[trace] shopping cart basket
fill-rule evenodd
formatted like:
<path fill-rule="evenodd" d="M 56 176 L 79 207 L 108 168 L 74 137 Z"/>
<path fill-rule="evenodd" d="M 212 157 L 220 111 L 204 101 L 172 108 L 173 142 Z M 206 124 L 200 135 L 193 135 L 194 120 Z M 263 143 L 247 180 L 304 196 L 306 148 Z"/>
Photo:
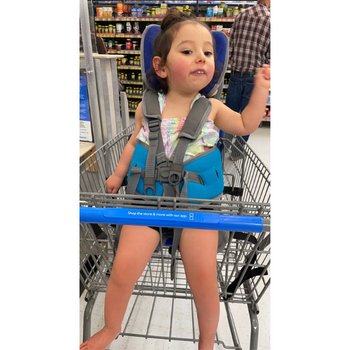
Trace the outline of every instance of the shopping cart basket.
<path fill-rule="evenodd" d="M 220 300 L 224 305 L 226 312 L 225 322 L 227 331 L 223 334 L 217 333 L 216 342 L 226 349 L 242 349 L 230 305 L 236 303 L 247 305 L 251 325 L 250 350 L 257 349 L 258 339 L 258 304 L 270 284 L 270 173 L 250 147 L 246 143 L 239 159 L 232 160 L 233 139 L 228 151 L 223 154 L 225 179 L 225 194 L 218 200 L 202 200 L 198 202 L 184 198 L 158 197 L 126 195 L 122 186 L 117 195 L 107 194 L 104 185 L 105 180 L 113 173 L 134 126 L 133 124 L 103 146 L 80 164 L 80 275 L 81 287 L 87 290 L 85 298 L 87 304 L 85 309 L 83 329 L 83 341 L 91 336 L 91 316 L 98 292 L 105 292 L 114 257 L 114 243 L 118 233 L 119 224 L 135 224 L 166 227 L 177 227 L 210 228 L 226 231 L 229 238 L 217 255 L 217 271 Z M 136 285 L 123 322 L 121 336 L 130 336 L 159 339 L 198 342 L 198 329 L 192 295 L 188 285 L 180 255 L 178 255 L 174 281 L 170 279 L 171 259 L 169 252 L 168 242 L 161 242 L 161 249 L 155 252 Z M 182 307 L 192 313 L 192 329 L 176 332 L 176 312 Z M 145 298 L 150 298 L 152 307 L 143 314 L 148 316 L 147 322 L 139 326 L 134 312 Z M 155 333 L 155 313 L 161 309 L 166 329 L 159 334 Z M 172 302 L 167 302 L 168 312 L 158 306 L 167 298 Z"/>

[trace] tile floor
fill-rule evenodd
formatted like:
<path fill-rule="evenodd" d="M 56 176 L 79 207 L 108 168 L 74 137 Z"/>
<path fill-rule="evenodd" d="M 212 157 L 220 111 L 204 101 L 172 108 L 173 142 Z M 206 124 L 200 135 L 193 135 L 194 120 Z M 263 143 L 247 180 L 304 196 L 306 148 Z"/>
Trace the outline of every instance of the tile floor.
<path fill-rule="evenodd" d="M 198 345 L 192 342 L 160 340 L 161 339 L 148 339 L 137 337 L 130 337 L 126 336 L 117 338 L 108 349 L 143 350 L 196 350 Z M 250 146 L 266 166 L 270 170 L 270 126 L 263 123 L 250 137 L 248 142 Z M 259 333 L 259 350 L 270 350 L 270 290 L 268 289 L 259 303 L 260 312 L 258 316 L 260 330 Z M 249 350 L 250 334 L 250 323 L 246 305 L 238 304 L 230 304 L 230 306 L 239 338 L 243 350 Z M 192 326 L 192 320 L 191 313 L 187 312 L 190 307 L 189 301 L 184 300 L 180 301 L 175 308 L 177 316 L 174 319 L 173 331 L 175 336 L 182 337 L 187 337 L 186 333 L 191 333 Z M 99 293 L 94 308 L 92 317 L 91 332 L 94 333 L 103 327 L 103 317 L 104 293 Z M 164 320 L 168 312 L 155 313 L 150 330 L 150 333 L 158 334 L 164 332 L 165 335 L 168 329 Z M 222 303 L 218 334 L 222 340 L 228 339 L 226 345 L 232 346 L 232 341 L 230 338 L 230 333 L 227 326 L 225 309 Z M 138 322 L 147 327 L 148 321 L 148 317 L 143 317 L 151 307 L 151 302 L 143 301 L 144 302 L 135 304 L 137 309 L 133 311 L 137 316 Z M 84 300 L 85 293 L 83 293 L 80 299 L 80 322 L 81 328 L 80 339 L 82 342 L 82 324 L 83 314 L 86 303 Z M 157 308 L 161 310 L 170 303 L 170 299 L 162 298 L 157 298 Z M 221 345 L 215 345 L 214 350 L 221 350 L 225 348 Z M 134 296 L 130 299 L 129 308 L 133 305 Z M 157 314 L 163 315 L 160 318 Z M 187 335 L 191 338 L 191 334 Z"/>

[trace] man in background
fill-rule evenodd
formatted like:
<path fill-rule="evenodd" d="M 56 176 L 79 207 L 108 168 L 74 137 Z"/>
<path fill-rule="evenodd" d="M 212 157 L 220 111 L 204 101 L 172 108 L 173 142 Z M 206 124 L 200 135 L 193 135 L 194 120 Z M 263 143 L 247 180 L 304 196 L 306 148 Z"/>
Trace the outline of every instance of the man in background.
<path fill-rule="evenodd" d="M 270 64 L 270 0 L 258 0 L 256 5 L 243 10 L 237 15 L 232 25 L 229 38 L 229 62 L 231 66 L 231 72 L 229 85 L 227 90 L 226 105 L 240 114 L 248 104 L 254 84 L 254 76 L 257 70 L 264 64 Z M 235 145 L 242 151 L 242 147 L 237 139 Z M 247 142 L 250 135 L 247 135 L 242 137 Z M 238 152 L 232 155 L 237 156 Z"/>

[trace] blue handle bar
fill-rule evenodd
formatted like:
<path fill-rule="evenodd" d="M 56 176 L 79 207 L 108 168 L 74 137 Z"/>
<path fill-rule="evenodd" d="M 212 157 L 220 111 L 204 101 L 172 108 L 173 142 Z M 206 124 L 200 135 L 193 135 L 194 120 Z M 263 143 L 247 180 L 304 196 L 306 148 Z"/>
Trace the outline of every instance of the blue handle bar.
<path fill-rule="evenodd" d="M 263 221 L 261 217 L 253 216 L 243 216 L 201 212 L 174 211 L 164 210 L 137 209 L 129 208 L 106 208 L 80 207 L 80 222 L 85 223 L 133 225 L 163 227 L 186 228 L 206 229 L 251 232 L 255 232 L 259 233 L 263 231 Z"/>

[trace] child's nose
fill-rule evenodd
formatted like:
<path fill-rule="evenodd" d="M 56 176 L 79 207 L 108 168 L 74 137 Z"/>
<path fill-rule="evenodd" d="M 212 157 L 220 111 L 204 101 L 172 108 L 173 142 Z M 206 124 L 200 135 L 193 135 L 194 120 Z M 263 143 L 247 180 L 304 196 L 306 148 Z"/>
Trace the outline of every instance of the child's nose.
<path fill-rule="evenodd" d="M 197 56 L 197 62 L 205 62 L 206 57 L 203 52 L 199 52 Z"/>

